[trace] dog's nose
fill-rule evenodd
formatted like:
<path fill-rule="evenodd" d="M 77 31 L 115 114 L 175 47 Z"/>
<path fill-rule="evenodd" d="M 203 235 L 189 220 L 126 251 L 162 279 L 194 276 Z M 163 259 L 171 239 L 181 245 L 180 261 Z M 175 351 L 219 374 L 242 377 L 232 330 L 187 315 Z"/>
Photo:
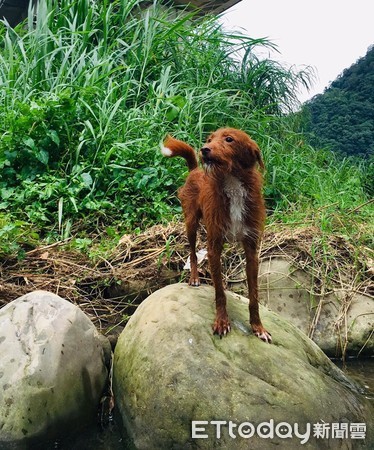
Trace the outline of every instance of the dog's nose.
<path fill-rule="evenodd" d="M 203 147 L 201 150 L 201 152 L 204 157 L 208 155 L 211 151 L 211 149 L 207 147 Z"/>

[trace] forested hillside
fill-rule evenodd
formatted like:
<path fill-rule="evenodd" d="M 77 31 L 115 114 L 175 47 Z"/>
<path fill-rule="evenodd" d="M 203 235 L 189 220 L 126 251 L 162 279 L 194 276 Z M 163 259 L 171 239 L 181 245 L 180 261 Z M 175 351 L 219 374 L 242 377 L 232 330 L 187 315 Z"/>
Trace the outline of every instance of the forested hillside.
<path fill-rule="evenodd" d="M 305 131 L 309 132 L 312 145 L 328 147 L 345 155 L 352 155 L 366 157 L 374 154 L 374 46 L 371 46 L 364 57 L 348 68 L 338 77 L 324 93 L 316 96 L 304 106 L 305 120 Z"/>

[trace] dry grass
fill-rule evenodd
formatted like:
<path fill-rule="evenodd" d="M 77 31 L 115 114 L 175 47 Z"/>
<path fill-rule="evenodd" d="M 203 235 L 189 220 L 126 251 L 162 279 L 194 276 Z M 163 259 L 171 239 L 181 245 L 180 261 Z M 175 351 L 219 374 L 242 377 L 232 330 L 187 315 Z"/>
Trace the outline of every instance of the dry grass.
<path fill-rule="evenodd" d="M 66 250 L 66 243 L 62 243 L 35 249 L 27 253 L 23 261 L 3 261 L 0 265 L 0 306 L 28 292 L 40 289 L 51 291 L 79 306 L 100 330 L 107 330 L 119 324 L 124 325 L 139 303 L 153 291 L 173 282 L 184 280 L 185 274 L 183 267 L 189 252 L 183 224 L 176 223 L 166 226 L 153 226 L 140 235 L 131 234 L 123 236 L 118 245 L 107 259 L 101 258 L 99 262 L 94 263 L 81 253 Z M 288 258 L 296 268 L 300 268 L 310 273 L 313 279 L 312 294 L 319 298 L 333 291 L 341 290 L 347 293 L 342 299 L 342 315 L 339 320 L 344 324 L 344 313 L 349 307 L 353 294 L 358 292 L 368 295 L 373 295 L 373 279 L 372 256 L 369 251 L 360 253 L 340 236 L 326 236 L 317 228 L 298 228 L 292 229 L 274 224 L 265 231 L 260 254 L 261 260 L 277 257 Z M 243 278 L 243 255 L 237 246 L 226 245 L 223 253 L 224 275 L 226 283 L 246 281 Z M 208 264 L 206 260 L 200 266 L 200 274 L 203 281 L 210 283 Z M 203 229 L 198 244 L 198 248 L 205 248 L 205 234 Z M 316 311 L 315 321 L 318 321 L 318 312 L 322 306 L 322 301 Z"/>

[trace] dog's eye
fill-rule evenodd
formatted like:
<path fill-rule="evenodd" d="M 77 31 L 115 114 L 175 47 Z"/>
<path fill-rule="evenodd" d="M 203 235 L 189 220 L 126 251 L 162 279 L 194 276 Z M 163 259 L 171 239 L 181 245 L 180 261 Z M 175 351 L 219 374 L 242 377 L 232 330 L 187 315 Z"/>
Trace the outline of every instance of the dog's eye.
<path fill-rule="evenodd" d="M 230 143 L 234 141 L 234 140 L 231 136 L 227 136 L 225 139 L 225 141 Z"/>

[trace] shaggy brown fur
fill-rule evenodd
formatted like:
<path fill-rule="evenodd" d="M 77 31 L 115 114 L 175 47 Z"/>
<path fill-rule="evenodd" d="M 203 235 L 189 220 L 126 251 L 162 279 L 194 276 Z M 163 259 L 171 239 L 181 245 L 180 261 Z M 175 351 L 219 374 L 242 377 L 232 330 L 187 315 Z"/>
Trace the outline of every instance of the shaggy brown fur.
<path fill-rule="evenodd" d="M 199 169 L 195 151 L 187 144 L 168 136 L 161 149 L 163 154 L 169 157 L 180 156 L 186 159 L 190 172 L 184 186 L 179 189 L 179 197 L 182 204 L 188 238 L 191 250 L 191 274 L 189 282 L 190 286 L 199 286 L 196 252 L 196 235 L 200 219 L 203 219 L 207 231 L 208 257 L 213 283 L 215 288 L 216 314 L 213 330 L 214 334 L 225 335 L 230 331 L 230 324 L 226 309 L 226 300 L 221 271 L 221 256 L 224 240 L 237 240 L 242 243 L 246 258 L 246 270 L 249 293 L 250 324 L 255 335 L 267 342 L 271 343 L 271 335 L 264 328 L 259 317 L 258 294 L 258 248 L 263 229 L 265 217 L 265 208 L 262 193 L 262 177 L 256 166 L 264 167 L 259 147 L 245 132 L 231 128 L 222 128 L 210 135 L 200 152 L 200 156 L 204 170 Z"/>

